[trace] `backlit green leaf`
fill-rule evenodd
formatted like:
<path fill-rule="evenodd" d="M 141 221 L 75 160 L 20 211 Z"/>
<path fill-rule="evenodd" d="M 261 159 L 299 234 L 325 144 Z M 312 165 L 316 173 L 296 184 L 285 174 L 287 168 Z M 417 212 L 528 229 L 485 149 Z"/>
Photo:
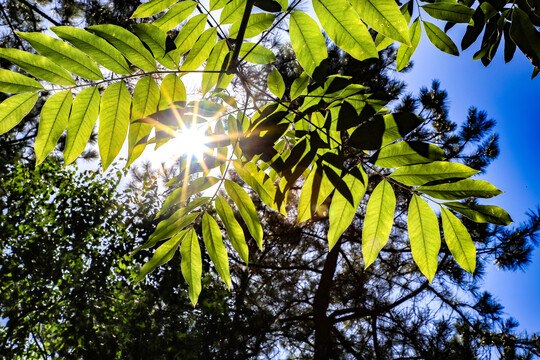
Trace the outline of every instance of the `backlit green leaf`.
<path fill-rule="evenodd" d="M 479 171 L 462 164 L 440 161 L 436 161 L 428 164 L 420 164 L 402 167 L 394 171 L 390 176 L 392 178 L 406 185 L 412 186 L 423 185 L 433 181 L 436 181 L 450 179 L 464 179 L 469 177 L 478 173 Z"/>
<path fill-rule="evenodd" d="M 466 228 L 456 216 L 450 211 L 443 207 L 441 207 L 441 213 L 444 235 L 446 243 L 457 263 L 465 270 L 472 274 L 474 272 L 476 265 L 476 251 L 475 246 L 469 233 Z"/>
<path fill-rule="evenodd" d="M 209 6 L 210 4 L 210 11 L 217 10 L 218 10 L 224 7 L 230 0 L 210 0 Z"/>
<path fill-rule="evenodd" d="M 133 253 L 135 253 L 143 249 L 147 249 L 152 247 L 160 241 L 168 239 L 174 236 L 179 232 L 192 223 L 199 215 L 198 213 L 187 214 L 186 208 L 181 208 L 170 217 L 160 222 L 146 243 L 135 249 Z"/>
<path fill-rule="evenodd" d="M 0 104 L 0 135 L 6 133 L 18 124 L 32 109 L 36 102 L 39 95 L 36 93 L 24 93 L 9 97 Z"/>
<path fill-rule="evenodd" d="M 202 227 L 203 237 L 207 252 L 218 273 L 229 289 L 231 285 L 231 281 L 229 269 L 228 255 L 223 241 L 221 231 L 216 221 L 208 213 L 204 213 L 202 221 Z"/>
<path fill-rule="evenodd" d="M 116 82 L 109 86 L 103 93 L 101 100 L 99 122 L 98 143 L 103 169 L 104 172 L 115 158 L 121 149 L 126 137 L 128 129 L 131 103 L 131 97 L 127 88 L 123 82 Z"/>
<path fill-rule="evenodd" d="M 71 91 L 69 90 L 56 93 L 47 100 L 43 106 L 40 117 L 38 132 L 34 146 L 36 157 L 36 165 L 39 165 L 55 147 L 60 137 L 66 128 L 70 112 L 73 99 Z"/>
<path fill-rule="evenodd" d="M 184 85 L 182 81 L 179 77 L 174 74 L 169 74 L 162 80 L 160 90 L 159 110 L 163 110 L 168 108 L 175 102 L 186 102 L 186 90 Z"/>
<path fill-rule="evenodd" d="M 422 29 L 420 24 L 420 20 L 418 17 L 412 24 L 409 30 L 409 34 L 411 41 L 412 46 L 410 47 L 405 44 L 401 44 L 398 50 L 396 61 L 396 68 L 398 72 L 405 68 L 408 64 L 420 41 L 421 37 Z"/>
<path fill-rule="evenodd" d="M 274 53 L 270 50 L 261 45 L 251 43 L 247 42 L 244 42 L 241 47 L 239 54 L 239 56 L 248 62 L 256 64 L 266 64 L 274 62 L 276 59 Z"/>
<path fill-rule="evenodd" d="M 225 180 L 225 189 L 227 193 L 235 203 L 251 234 L 256 241 L 259 248 L 262 250 L 263 238 L 263 229 L 259 222 L 254 204 L 249 196 L 241 186 L 229 180 Z"/>
<path fill-rule="evenodd" d="M 374 262 L 380 251 L 384 247 L 388 240 L 393 224 L 396 199 L 391 185 L 386 180 L 382 180 L 373 191 L 368 202 L 366 209 L 366 214 L 362 231 L 362 250 L 365 266 L 366 268 Z"/>
<path fill-rule="evenodd" d="M 291 95 L 291 101 L 295 99 L 302 94 L 307 87 L 309 83 L 309 77 L 306 72 L 302 72 L 298 78 L 294 80 L 293 84 L 291 86 L 290 97 Z"/>
<path fill-rule="evenodd" d="M 206 14 L 199 14 L 189 19 L 187 23 L 182 27 L 175 41 L 177 48 L 177 50 L 172 51 L 179 56 L 183 54 L 192 48 L 195 43 L 204 30 L 206 24 L 207 16 Z"/>
<path fill-rule="evenodd" d="M 10 61 L 14 63 L 27 72 L 36 77 L 54 84 L 63 85 L 75 85 L 76 83 L 68 72 L 56 64 L 52 61 L 45 57 L 33 54 L 20 50 L 14 49 L 0 48 L 0 57 Z"/>
<path fill-rule="evenodd" d="M 289 27 L 291 44 L 296 55 L 299 63 L 309 76 L 313 78 L 315 71 L 328 56 L 325 40 L 317 23 L 308 15 L 300 11 L 293 11 L 290 16 L 290 23 Z"/>
<path fill-rule="evenodd" d="M 403 141 L 389 145 L 376 152 L 373 156 L 370 161 L 379 167 L 390 168 L 396 168 L 401 166 L 422 163 L 427 163 L 433 161 L 438 161 L 443 159 L 445 155 L 443 150 L 434 145 L 415 141 Z"/>
<path fill-rule="evenodd" d="M 432 17 L 440 20 L 452 22 L 457 23 L 469 23 L 473 14 L 474 14 L 475 10 L 464 5 L 459 3 L 445 2 L 435 2 L 437 3 L 421 5 L 421 8 L 427 12 Z"/>
<path fill-rule="evenodd" d="M 168 8 L 177 2 L 179 0 L 151 0 L 138 6 L 130 18 L 144 18 L 152 16 Z"/>
<path fill-rule="evenodd" d="M 267 13 L 258 13 L 254 14 L 251 14 L 249 19 L 245 30 L 244 39 L 247 39 L 258 35 L 272 26 L 273 23 L 276 17 L 275 15 Z M 239 29 L 240 27 L 241 19 L 233 23 L 230 29 L 229 34 L 229 38 L 235 38 L 238 34 Z"/>
<path fill-rule="evenodd" d="M 236 219 L 232 209 L 223 196 L 217 196 L 215 202 L 215 207 L 218 214 L 226 229 L 232 245 L 233 247 L 238 253 L 241 259 L 247 264 L 249 263 L 249 250 L 242 227 Z"/>
<path fill-rule="evenodd" d="M 215 44 L 217 39 L 217 28 L 211 28 L 202 33 L 202 34 L 193 46 L 188 55 L 186 59 L 179 70 L 183 71 L 190 71 L 198 69 L 207 59 Z"/>
<path fill-rule="evenodd" d="M 208 176 L 197 178 L 188 183 L 187 182 L 182 186 L 174 190 L 167 198 L 163 204 L 161 209 L 156 216 L 159 216 L 165 212 L 172 207 L 177 206 L 187 200 L 189 197 L 199 193 L 213 186 L 219 182 L 219 178 Z M 194 202 L 195 200 L 190 201 Z"/>
<path fill-rule="evenodd" d="M 155 251 L 153 257 L 147 262 L 143 266 L 134 281 L 138 282 L 142 280 L 148 274 L 154 270 L 158 267 L 166 263 L 172 259 L 177 249 L 183 241 L 186 236 L 187 231 L 181 231 L 169 240 L 165 242 L 159 247 Z"/>
<path fill-rule="evenodd" d="M 202 269 L 202 261 L 200 248 L 196 232 L 192 227 L 183 240 L 180 249 L 182 257 L 181 266 L 182 273 L 189 287 L 189 297 L 194 307 L 196 304 L 202 287 L 201 283 Z"/>
<path fill-rule="evenodd" d="M 397 4 L 394 0 L 350 0 L 351 3 L 364 22 L 376 31 L 383 34 L 385 36 L 405 44 L 410 45 L 410 42 L 407 22 L 404 16 L 401 12 Z"/>
<path fill-rule="evenodd" d="M 318 18 L 327 34 L 334 42 L 334 43 L 353 57 L 361 61 L 370 58 L 377 58 L 378 56 L 373 40 L 366 27 L 360 19 L 349 2 L 346 0 L 334 0 L 330 1 L 320 0 L 312 0 L 313 6 Z"/>
<path fill-rule="evenodd" d="M 409 207 L 409 211 L 407 221 L 408 230 L 411 246 L 411 252 L 414 260 L 422 272 L 431 283 L 435 275 L 437 269 L 438 259 L 438 255 L 441 243 L 438 220 L 436 215 L 428 204 L 417 195 L 413 195 Z"/>
<path fill-rule="evenodd" d="M 166 54 L 167 50 L 167 40 L 172 41 L 163 30 L 151 24 L 140 23 L 133 26 L 134 31 L 141 40 L 148 45 L 155 57 L 161 64 L 170 69 L 176 69 L 178 65 L 170 54 Z"/>
<path fill-rule="evenodd" d="M 268 88 L 273 95 L 280 99 L 282 98 L 285 92 L 285 84 L 281 75 L 278 70 L 274 68 L 269 74 L 267 80 Z"/>
<path fill-rule="evenodd" d="M 302 188 L 298 205 L 298 217 L 297 221 L 299 224 L 313 217 L 322 203 L 331 193 L 336 188 L 328 178 L 322 167 L 314 166 L 314 167 L 309 174 Z"/>
<path fill-rule="evenodd" d="M 365 192 L 368 180 L 367 175 L 361 165 L 359 165 L 354 169 L 357 170 L 343 176 L 343 180 L 352 194 L 353 200 L 352 204 L 339 190 L 336 190 L 333 196 L 329 211 L 329 220 L 330 224 L 328 232 L 329 252 L 336 243 L 343 232 L 348 228 L 352 221 Z"/>
<path fill-rule="evenodd" d="M 153 25 L 158 27 L 162 30 L 166 32 L 174 28 L 190 16 L 196 7 L 196 2 L 192 1 L 182 1 L 172 7 L 160 18 L 153 22 Z"/>
<path fill-rule="evenodd" d="M 45 34 L 36 32 L 27 33 L 17 32 L 19 36 L 29 42 L 36 51 L 72 73 L 84 78 L 92 80 L 102 80 L 103 76 L 95 62 L 90 59 L 81 51 L 60 40 L 51 37 Z"/>
<path fill-rule="evenodd" d="M 89 32 L 82 29 L 66 26 L 58 26 L 49 28 L 58 36 L 69 42 L 75 47 L 82 51 L 99 64 L 112 71 L 118 74 L 124 75 L 130 73 L 129 65 L 126 60 L 120 52 L 105 40 Z"/>
<path fill-rule="evenodd" d="M 540 68 L 540 35 L 531 21 L 527 13 L 517 7 L 513 7 L 512 12 L 512 20 L 509 32 L 511 39 L 529 59 L 533 65 Z"/>
<path fill-rule="evenodd" d="M 427 21 L 423 21 L 424 26 L 426 34 L 431 43 L 435 46 L 440 50 L 449 54 L 457 56 L 459 55 L 459 51 L 457 47 L 450 37 L 447 35 L 440 29 L 435 25 Z"/>
<path fill-rule="evenodd" d="M 514 222 L 506 211 L 499 207 L 491 205 L 481 205 L 468 203 L 452 202 L 446 202 L 448 203 L 443 203 L 443 205 L 465 216 L 471 220 L 478 223 L 489 223 L 506 226 Z"/>
<path fill-rule="evenodd" d="M 158 103 L 160 99 L 160 91 L 159 87 L 151 76 L 147 76 L 140 79 L 137 83 L 134 90 L 131 115 L 131 123 L 129 128 L 128 139 L 129 148 L 128 149 L 128 159 L 126 167 L 135 161 L 143 152 L 145 148 L 147 139 L 149 138 L 153 125 L 142 122 L 134 122 L 137 120 L 142 119 L 151 114 L 157 112 L 158 108 Z"/>
<path fill-rule="evenodd" d="M 220 24 L 231 24 L 238 20 L 242 17 L 247 1 L 245 0 L 231 0 L 226 4 L 221 13 L 220 18 Z"/>
<path fill-rule="evenodd" d="M 205 72 L 202 78 L 202 91 L 203 95 L 205 94 L 213 87 L 217 84 L 220 77 L 225 78 L 231 79 L 233 75 L 229 75 L 216 73 L 212 73 L 212 71 L 217 71 L 226 70 L 226 64 L 224 64 L 227 55 L 230 51 L 227 45 L 227 40 L 221 40 L 215 45 L 210 54 L 205 68 Z"/>
<path fill-rule="evenodd" d="M 84 150 L 92 132 L 94 126 L 99 114 L 100 96 L 98 87 L 91 87 L 81 91 L 74 99 L 67 126 L 67 135 L 65 148 L 63 156 L 65 165 L 72 163 Z"/>
<path fill-rule="evenodd" d="M 417 190 L 425 194 L 438 199 L 447 200 L 457 200 L 470 197 L 489 198 L 496 196 L 502 193 L 501 191 L 487 181 L 477 180 L 465 179 L 456 182 L 427 186 L 420 186 Z"/>
<path fill-rule="evenodd" d="M 144 46 L 137 36 L 120 26 L 109 24 L 105 24 L 103 25 L 96 25 L 88 27 L 88 29 L 105 39 L 115 46 L 131 63 L 145 71 L 153 71 L 157 69 L 153 56 Z"/>
<path fill-rule="evenodd" d="M 9 93 L 17 93 L 38 91 L 44 89 L 40 83 L 35 80 L 21 74 L 8 70 L 0 69 L 0 92 Z"/>

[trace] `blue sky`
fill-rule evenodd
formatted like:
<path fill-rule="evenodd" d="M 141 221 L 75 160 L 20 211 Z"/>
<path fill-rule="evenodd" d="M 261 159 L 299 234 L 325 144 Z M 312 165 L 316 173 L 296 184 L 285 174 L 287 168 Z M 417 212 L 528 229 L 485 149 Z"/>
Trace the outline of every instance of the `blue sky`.
<path fill-rule="evenodd" d="M 516 223 L 526 220 L 526 212 L 540 205 L 540 187 L 536 184 L 540 173 L 540 76 L 531 81 L 532 65 L 518 50 L 510 63 L 505 64 L 502 55 L 503 43 L 499 48 L 499 53 L 494 60 L 486 69 L 480 61 L 472 61 L 473 54 L 478 48 L 478 42 L 458 57 L 443 53 L 432 46 L 424 33 L 419 47 L 413 57 L 414 67 L 412 71 L 400 77 L 408 84 L 408 91 L 417 94 L 419 89 L 423 86 L 429 87 L 433 79 L 440 80 L 442 88 L 448 91 L 450 102 L 450 118 L 458 123 L 466 119 L 468 108 L 474 106 L 481 110 L 487 111 L 488 117 L 497 120 L 496 132 L 500 135 L 500 156 L 488 169 L 485 179 L 504 191 L 502 195 L 490 200 L 489 204 L 501 206 L 508 211 Z M 536 249 L 532 262 L 525 271 L 508 272 L 499 270 L 490 265 L 485 281 L 485 286 L 505 307 L 505 312 L 519 321 L 521 330 L 526 330 L 530 333 L 540 331 L 540 249 Z M 458 34 L 453 39 L 461 39 Z"/>

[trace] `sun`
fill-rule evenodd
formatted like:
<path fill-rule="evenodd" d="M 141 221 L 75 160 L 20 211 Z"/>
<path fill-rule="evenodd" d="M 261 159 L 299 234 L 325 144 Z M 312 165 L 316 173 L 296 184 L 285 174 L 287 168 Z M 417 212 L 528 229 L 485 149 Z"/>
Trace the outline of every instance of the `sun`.
<path fill-rule="evenodd" d="M 176 133 L 176 136 L 170 142 L 170 146 L 175 153 L 179 155 L 185 154 L 189 156 L 193 156 L 200 160 L 203 156 L 203 154 L 209 150 L 205 144 L 207 140 L 204 128 L 200 127 L 192 126 L 194 127 L 189 127 Z"/>

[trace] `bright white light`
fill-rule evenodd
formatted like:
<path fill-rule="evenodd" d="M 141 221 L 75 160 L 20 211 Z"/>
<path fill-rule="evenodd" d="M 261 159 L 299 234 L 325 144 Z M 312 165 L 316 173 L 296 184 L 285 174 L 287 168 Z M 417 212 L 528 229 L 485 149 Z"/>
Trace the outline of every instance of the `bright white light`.
<path fill-rule="evenodd" d="M 205 133 L 203 128 L 191 127 L 193 128 L 188 128 L 178 133 L 176 137 L 170 141 L 172 150 L 179 156 L 183 154 L 191 155 L 199 159 L 202 159 L 203 153 L 209 149 L 205 145 L 206 138 Z"/>

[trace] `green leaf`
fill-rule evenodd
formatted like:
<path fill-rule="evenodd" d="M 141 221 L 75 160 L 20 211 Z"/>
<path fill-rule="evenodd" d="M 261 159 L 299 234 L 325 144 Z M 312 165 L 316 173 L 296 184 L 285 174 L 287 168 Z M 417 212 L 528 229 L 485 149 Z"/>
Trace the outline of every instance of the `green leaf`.
<path fill-rule="evenodd" d="M 511 39 L 529 59 L 533 65 L 540 68 L 540 35 L 536 28 L 527 14 L 522 10 L 516 7 L 513 7 L 512 12 L 512 20 L 509 32 Z"/>
<path fill-rule="evenodd" d="M 322 26 L 328 35 L 334 42 L 339 47 L 356 59 L 362 61 L 371 58 L 377 58 L 378 56 L 373 40 L 365 25 L 360 19 L 349 2 L 346 0 L 334 0 L 330 1 L 320 0 L 312 0 L 313 7 Z"/>
<path fill-rule="evenodd" d="M 123 82 L 116 82 L 109 86 L 103 93 L 101 101 L 99 122 L 98 145 L 103 167 L 104 172 L 115 158 L 122 147 L 128 131 L 131 102 L 131 97 L 127 88 Z"/>
<path fill-rule="evenodd" d="M 387 242 L 393 225 L 396 200 L 392 187 L 386 180 L 382 180 L 373 191 L 367 204 L 362 233 L 362 250 L 365 266 L 366 268 L 375 261 L 380 251 Z"/>
<path fill-rule="evenodd" d="M 274 53 L 270 50 L 261 45 L 251 43 L 247 42 L 244 42 L 241 47 L 239 54 L 239 56 L 248 62 L 256 64 L 266 64 L 274 62 L 276 59 Z"/>
<path fill-rule="evenodd" d="M 444 151 L 438 147 L 434 145 L 416 141 L 402 141 L 385 147 L 375 153 L 370 160 L 371 162 L 380 167 L 389 168 L 396 168 L 404 165 L 408 165 L 420 163 L 427 163 L 444 159 Z"/>
<path fill-rule="evenodd" d="M 475 10 L 464 5 L 463 4 L 447 2 L 435 2 L 437 3 L 421 5 L 421 8 L 427 12 L 432 17 L 440 20 L 452 22 L 457 23 L 469 23 Z"/>
<path fill-rule="evenodd" d="M 153 257 L 149 261 L 144 264 L 139 273 L 134 280 L 136 282 L 141 281 L 148 274 L 154 270 L 158 267 L 166 263 L 172 259 L 177 249 L 183 241 L 186 236 L 187 231 L 182 231 L 177 234 L 169 240 L 165 242 L 159 247 L 155 251 Z"/>
<path fill-rule="evenodd" d="M 276 17 L 275 15 L 267 13 L 258 13 L 254 14 L 251 14 L 249 19 L 245 30 L 244 39 L 247 39 L 258 35 L 272 26 L 273 23 Z M 233 23 L 230 29 L 229 34 L 229 38 L 235 38 L 238 34 L 241 22 L 241 19 Z"/>
<path fill-rule="evenodd" d="M 21 74 L 14 72 L 8 70 L 0 69 L 0 92 L 9 93 L 18 93 L 39 91 L 44 89 L 40 83 L 35 80 Z"/>
<path fill-rule="evenodd" d="M 190 16 L 196 7 L 196 2 L 192 1 L 182 1 L 172 7 L 160 18 L 153 22 L 153 25 L 158 27 L 162 30 L 166 32 L 174 28 Z"/>
<path fill-rule="evenodd" d="M 411 252 L 414 260 L 422 272 L 431 283 L 436 273 L 438 260 L 438 255 L 441 244 L 440 234 L 438 220 L 436 215 L 428 204 L 417 195 L 413 195 L 409 207 L 409 211 L 407 221 L 408 230 L 411 246 Z"/>
<path fill-rule="evenodd" d="M 490 183 L 486 181 L 466 179 L 455 182 L 428 186 L 420 186 L 417 190 L 425 194 L 438 199 L 447 200 L 457 200 L 470 197 L 489 198 L 496 196 L 502 193 L 502 191 L 498 189 Z"/>
<path fill-rule="evenodd" d="M 17 32 L 17 35 L 29 42 L 36 51 L 72 73 L 84 78 L 92 80 L 102 80 L 103 76 L 95 62 L 90 59 L 81 51 L 60 40 L 51 37 L 45 34 L 36 32 L 29 33 Z"/>
<path fill-rule="evenodd" d="M 189 197 L 199 193 L 217 184 L 220 180 L 219 178 L 208 176 L 197 178 L 188 183 L 187 182 L 182 186 L 172 192 L 167 198 L 163 204 L 161 209 L 156 216 L 160 216 L 169 209 L 174 206 L 176 206 L 187 200 Z"/>
<path fill-rule="evenodd" d="M 228 255 L 223 241 L 221 231 L 216 221 L 208 213 L 204 213 L 202 221 L 202 227 L 203 237 L 207 252 L 218 273 L 229 289 L 231 285 L 231 279 L 229 269 Z"/>
<path fill-rule="evenodd" d="M 215 44 L 217 39 L 217 28 L 210 28 L 201 34 L 199 38 L 195 43 L 189 53 L 186 59 L 179 70 L 183 71 L 190 71 L 198 69 L 207 59 Z"/>
<path fill-rule="evenodd" d="M 177 48 L 174 52 L 178 54 L 178 56 L 182 55 L 186 52 L 191 49 L 197 40 L 204 30 L 206 24 L 207 18 L 207 14 L 199 14 L 189 19 L 187 23 L 182 27 L 175 41 Z"/>
<path fill-rule="evenodd" d="M 376 31 L 387 37 L 408 45 L 411 45 L 409 37 L 407 22 L 404 16 L 401 12 L 398 6 L 394 0 L 350 0 L 351 3 L 364 22 Z"/>
<path fill-rule="evenodd" d="M 47 58 L 16 49 L 12 49 L 0 48 L 0 57 L 12 62 L 30 74 L 38 78 L 54 84 L 70 86 L 76 84 L 70 74 L 65 70 Z"/>
<path fill-rule="evenodd" d="M 173 58 L 170 53 L 167 53 L 167 41 L 172 41 L 163 30 L 151 24 L 140 23 L 133 26 L 134 31 L 143 42 L 147 44 L 156 58 L 161 64 L 170 69 L 178 69 L 178 63 Z"/>
<path fill-rule="evenodd" d="M 121 53 L 105 40 L 97 36 L 82 29 L 66 26 L 59 26 L 50 28 L 57 36 L 69 42 L 75 47 L 82 51 L 99 64 L 112 71 L 118 74 L 125 75 L 130 73 L 129 65 Z"/>
<path fill-rule="evenodd" d="M 179 0 L 153 0 L 139 5 L 130 18 L 144 18 L 152 16 L 159 13 L 164 10 L 175 4 Z"/>
<path fill-rule="evenodd" d="M 159 110 L 163 110 L 169 108 L 173 103 L 178 102 L 186 102 L 186 90 L 184 85 L 182 81 L 179 77 L 174 74 L 169 74 L 162 80 L 160 90 Z"/>
<path fill-rule="evenodd" d="M 295 99 L 302 94 L 307 87 L 309 83 L 309 77 L 306 72 L 302 72 L 298 78 L 294 80 L 293 84 L 291 86 L 290 97 L 291 95 L 291 101 Z"/>
<path fill-rule="evenodd" d="M 71 91 L 67 89 L 67 91 L 58 92 L 51 96 L 44 104 L 41 112 L 38 131 L 34 147 L 36 156 L 36 165 L 39 165 L 47 156 L 50 152 L 54 150 L 60 137 L 66 128 L 70 112 L 73 99 Z"/>
<path fill-rule="evenodd" d="M 423 185 L 433 181 L 437 181 L 451 179 L 462 179 L 467 178 L 478 173 L 479 171 L 459 163 L 455 163 L 439 161 L 436 161 L 431 163 L 414 165 L 401 167 L 393 172 L 390 177 L 406 185 L 412 186 Z"/>
<path fill-rule="evenodd" d="M 210 54 L 205 68 L 205 72 L 202 77 L 202 90 L 203 96 L 213 87 L 218 83 L 220 77 L 232 79 L 233 75 L 229 75 L 216 73 L 210 73 L 213 71 L 221 71 L 222 69 L 226 69 L 226 64 L 224 64 L 227 55 L 230 52 L 227 44 L 227 40 L 221 40 L 215 45 Z"/>
<path fill-rule="evenodd" d="M 210 11 L 222 9 L 230 0 L 210 0 L 210 4 L 209 2 L 210 7 Z"/>
<path fill-rule="evenodd" d="M 290 23 L 289 27 L 291 44 L 297 56 L 297 60 L 308 75 L 313 78 L 315 71 L 328 56 L 325 40 L 317 23 L 308 15 L 300 11 L 293 11 L 290 16 Z"/>
<path fill-rule="evenodd" d="M 281 75 L 278 70 L 274 68 L 269 74 L 267 80 L 268 88 L 273 95 L 280 99 L 282 98 L 285 92 L 285 84 Z"/>
<path fill-rule="evenodd" d="M 331 193 L 335 187 L 329 179 L 321 166 L 314 165 L 303 186 L 300 194 L 298 206 L 298 217 L 297 222 L 299 224 L 313 217 L 321 204 Z"/>
<path fill-rule="evenodd" d="M 0 135 L 6 133 L 14 127 L 31 111 L 37 100 L 39 95 L 36 93 L 25 93 L 23 94 L 14 95 L 4 100 L 0 105 Z"/>
<path fill-rule="evenodd" d="M 67 135 L 65 149 L 63 154 L 64 158 L 64 164 L 67 165 L 71 163 L 83 152 L 90 137 L 94 126 L 99 114 L 100 96 L 98 87 L 91 87 L 81 91 L 74 99 L 67 126 Z"/>
<path fill-rule="evenodd" d="M 157 112 L 158 108 L 158 103 L 160 99 L 160 91 L 159 87 L 151 76 L 147 76 L 140 79 L 137 83 L 134 90 L 131 115 L 131 123 L 129 128 L 128 139 L 129 148 L 128 149 L 128 160 L 126 166 L 127 167 L 141 155 L 145 149 L 146 143 L 150 135 L 153 125 L 142 122 L 136 122 L 136 120 L 142 119 L 151 114 Z"/>
<path fill-rule="evenodd" d="M 227 233 L 231 241 L 232 246 L 238 253 L 241 259 L 247 264 L 249 263 L 249 250 L 245 239 L 245 235 L 241 226 L 235 217 L 232 209 L 223 196 L 216 196 L 215 205 L 216 210 L 227 231 Z"/>
<path fill-rule="evenodd" d="M 424 120 L 412 113 L 396 113 L 382 116 L 375 116 L 373 121 L 366 122 L 359 126 L 351 135 L 349 139 L 349 145 L 362 150 L 377 150 L 384 146 L 402 138 L 421 124 Z"/>
<path fill-rule="evenodd" d="M 459 51 L 457 47 L 450 37 L 447 35 L 435 25 L 427 21 L 423 21 L 424 26 L 426 34 L 431 43 L 440 50 L 449 54 L 457 56 L 459 55 Z"/>
<path fill-rule="evenodd" d="M 181 208 L 170 217 L 160 222 L 152 234 L 147 242 L 136 249 L 133 253 L 135 253 L 143 249 L 147 249 L 152 247 L 160 241 L 170 238 L 182 230 L 187 226 L 191 224 L 199 215 L 198 213 L 187 214 L 187 208 Z"/>
<path fill-rule="evenodd" d="M 220 25 L 227 24 L 231 24 L 241 18 L 243 14 L 246 7 L 247 1 L 245 0 L 231 0 L 226 4 L 221 13 L 220 18 Z"/>
<path fill-rule="evenodd" d="M 262 250 L 263 236 L 263 229 L 259 222 L 256 209 L 250 197 L 241 186 L 229 180 L 225 180 L 225 189 L 227 193 L 235 203 L 251 234 L 256 241 L 259 248 Z"/>
<path fill-rule="evenodd" d="M 365 192 L 368 180 L 367 175 L 361 165 L 358 165 L 353 172 L 347 174 L 343 177 L 343 181 L 352 194 L 352 204 L 338 189 L 333 196 L 329 211 L 329 220 L 330 224 L 328 232 L 329 251 L 331 251 L 333 247 L 337 242 L 344 231 L 348 228 L 352 221 Z"/>
<path fill-rule="evenodd" d="M 443 203 L 443 205 L 463 215 L 473 221 L 479 223 L 489 223 L 506 226 L 512 223 L 513 221 L 507 212 L 500 207 L 489 205 L 481 205 L 468 203 L 452 202 L 446 202 L 448 203 Z"/>
<path fill-rule="evenodd" d="M 202 261 L 200 248 L 197 236 L 195 231 L 192 227 L 183 240 L 180 249 L 182 257 L 181 264 L 181 270 L 189 288 L 189 297 L 194 307 L 196 304 L 202 287 L 201 283 L 202 269 Z"/>
<path fill-rule="evenodd" d="M 441 215 L 445 240 L 450 251 L 458 264 L 465 270 L 472 274 L 474 272 L 476 265 L 476 251 L 475 246 L 469 233 L 466 228 L 456 216 L 450 211 L 441 206 Z"/>
<path fill-rule="evenodd" d="M 396 68 L 398 72 L 405 68 L 408 64 L 412 55 L 413 55 L 420 41 L 422 31 L 419 18 L 417 18 L 412 24 L 409 30 L 409 34 L 411 41 L 412 46 L 410 47 L 404 44 L 401 44 L 398 50 L 396 60 Z"/>
<path fill-rule="evenodd" d="M 109 24 L 102 25 L 94 25 L 87 28 L 92 31 L 112 44 L 134 65 L 145 71 L 156 71 L 156 66 L 155 61 L 152 55 L 144 46 L 137 36 L 120 26 Z"/>

